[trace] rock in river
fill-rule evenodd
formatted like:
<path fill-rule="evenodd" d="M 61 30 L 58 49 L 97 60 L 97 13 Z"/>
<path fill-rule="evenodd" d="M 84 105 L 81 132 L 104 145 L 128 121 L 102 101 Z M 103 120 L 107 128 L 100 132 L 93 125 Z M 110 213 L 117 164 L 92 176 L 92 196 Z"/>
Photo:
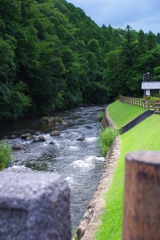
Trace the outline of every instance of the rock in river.
<path fill-rule="evenodd" d="M 23 148 L 23 145 L 21 144 L 16 144 L 11 148 L 14 150 L 19 150 Z"/>
<path fill-rule="evenodd" d="M 84 141 L 85 139 L 85 137 L 83 135 L 78 138 L 77 137 L 77 141 Z"/>
<path fill-rule="evenodd" d="M 33 139 L 33 142 L 44 142 L 45 140 L 44 136 L 42 135 L 39 136 Z"/>
<path fill-rule="evenodd" d="M 21 135 L 21 139 L 25 139 L 28 140 L 32 139 L 32 135 L 30 133 L 26 133 Z"/>
<path fill-rule="evenodd" d="M 51 131 L 50 134 L 52 136 L 60 136 L 60 132 L 57 130 L 53 130 L 55 131 Z"/>
<path fill-rule="evenodd" d="M 43 117 L 42 119 L 42 123 L 61 123 L 62 121 L 63 120 L 59 117 Z"/>

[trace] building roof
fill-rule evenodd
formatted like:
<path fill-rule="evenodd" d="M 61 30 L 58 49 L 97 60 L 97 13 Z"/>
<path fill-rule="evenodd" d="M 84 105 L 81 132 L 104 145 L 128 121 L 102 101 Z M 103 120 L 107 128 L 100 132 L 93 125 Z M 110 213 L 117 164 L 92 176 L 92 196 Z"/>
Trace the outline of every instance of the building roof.
<path fill-rule="evenodd" d="M 141 90 L 142 89 L 160 89 L 160 82 L 157 81 L 153 82 L 155 81 L 151 82 L 142 82 Z"/>

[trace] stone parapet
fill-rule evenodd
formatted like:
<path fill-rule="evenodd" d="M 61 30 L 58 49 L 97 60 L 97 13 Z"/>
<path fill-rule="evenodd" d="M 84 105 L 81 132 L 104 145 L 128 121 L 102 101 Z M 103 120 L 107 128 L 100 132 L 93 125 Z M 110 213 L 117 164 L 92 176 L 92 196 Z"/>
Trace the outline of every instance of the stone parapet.
<path fill-rule="evenodd" d="M 0 173 L 0 240 L 65 240 L 71 240 L 71 228 L 69 204 L 70 200 L 70 191 L 67 182 L 63 178 L 56 174 L 50 173 L 25 173 L 5 172 L 5 171 Z"/>

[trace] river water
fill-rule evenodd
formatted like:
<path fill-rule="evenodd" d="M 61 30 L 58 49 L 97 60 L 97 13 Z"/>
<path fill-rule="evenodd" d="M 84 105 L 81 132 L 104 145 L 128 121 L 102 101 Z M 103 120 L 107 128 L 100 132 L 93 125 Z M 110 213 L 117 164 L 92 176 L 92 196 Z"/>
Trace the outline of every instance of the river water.
<path fill-rule="evenodd" d="M 22 150 L 14 151 L 12 155 L 12 162 L 6 171 L 13 171 L 26 172 L 30 171 L 53 172 L 59 173 L 68 181 L 71 191 L 71 207 L 72 229 L 73 230 L 77 227 L 96 188 L 103 169 L 104 159 L 101 154 L 97 141 L 100 129 L 100 124 L 97 120 L 97 115 L 106 108 L 104 106 L 91 106 L 93 107 L 77 108 L 73 110 L 61 113 L 58 114 L 63 120 L 63 124 L 42 124 L 40 119 L 36 120 L 18 121 L 8 125 L 1 125 L 0 137 L 7 135 L 9 144 L 13 145 L 19 143 L 23 145 Z M 46 141 L 34 143 L 32 140 L 22 140 L 20 137 L 23 132 L 31 132 L 34 136 L 43 135 Z M 56 137 L 50 136 L 50 132 L 55 129 L 60 131 L 60 136 Z M 77 139 L 83 136 L 84 140 L 79 142 Z M 54 142 L 54 145 L 49 143 Z"/>

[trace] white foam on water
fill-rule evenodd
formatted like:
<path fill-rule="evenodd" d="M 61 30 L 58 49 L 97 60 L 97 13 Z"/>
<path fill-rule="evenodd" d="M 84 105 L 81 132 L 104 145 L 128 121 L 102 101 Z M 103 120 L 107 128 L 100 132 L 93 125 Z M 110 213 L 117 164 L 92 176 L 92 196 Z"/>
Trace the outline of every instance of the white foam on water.
<path fill-rule="evenodd" d="M 94 160 L 95 158 L 95 156 L 87 156 L 84 158 L 86 159 L 84 160 L 89 162 Z"/>
<path fill-rule="evenodd" d="M 9 167 L 4 171 L 8 171 L 21 172 L 33 172 L 33 170 L 24 166 L 21 166 L 15 165 L 11 167 Z"/>
<path fill-rule="evenodd" d="M 72 176 L 68 176 L 65 178 L 66 180 L 69 184 L 73 184 L 73 174 Z"/>
<path fill-rule="evenodd" d="M 91 157 L 88 157 L 83 160 L 77 160 L 72 163 L 72 166 L 76 168 L 80 168 L 82 171 L 86 171 L 88 172 L 93 169 L 94 169 L 95 165 L 93 162 L 93 156 L 89 156 Z"/>
<path fill-rule="evenodd" d="M 48 146 L 49 144 L 45 142 L 44 144 L 43 142 L 43 146 Z"/>
<path fill-rule="evenodd" d="M 89 143 L 96 142 L 98 138 L 99 137 L 92 137 L 90 138 L 86 138 L 85 141 Z"/>
<path fill-rule="evenodd" d="M 105 161 L 105 158 L 103 157 L 95 157 L 96 160 L 101 161 Z"/>
<path fill-rule="evenodd" d="M 53 141 L 58 148 L 60 147 L 60 145 L 57 141 Z"/>
<path fill-rule="evenodd" d="M 72 150 L 78 150 L 80 148 L 77 146 L 69 146 L 69 149 Z"/>

